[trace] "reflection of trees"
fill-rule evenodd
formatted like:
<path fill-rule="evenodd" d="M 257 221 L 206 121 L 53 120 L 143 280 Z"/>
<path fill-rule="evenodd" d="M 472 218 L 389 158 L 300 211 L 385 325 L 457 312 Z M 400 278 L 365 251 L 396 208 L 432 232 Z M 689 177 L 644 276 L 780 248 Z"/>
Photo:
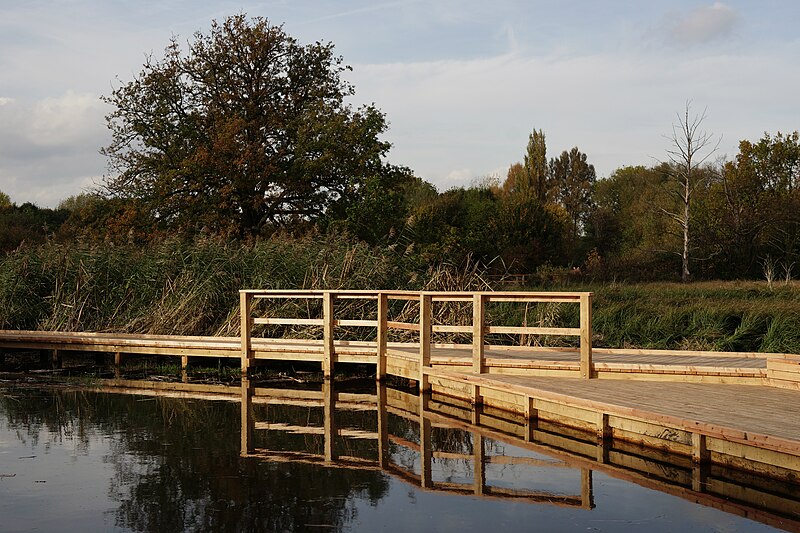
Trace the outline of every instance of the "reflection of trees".
<path fill-rule="evenodd" d="M 115 468 L 109 489 L 110 497 L 120 503 L 115 517 L 117 526 L 143 531 L 278 531 L 303 529 L 307 525 L 323 525 L 338 531 L 355 518 L 355 499 L 362 498 L 375 502 L 385 495 L 389 482 L 381 472 L 339 469 L 298 463 L 268 463 L 239 457 L 239 407 L 236 403 L 59 391 L 17 390 L 11 395 L 0 395 L 0 406 L 6 414 L 10 428 L 16 429 L 21 438 L 37 441 L 46 434 L 53 443 L 70 434 L 87 452 L 93 437 L 104 436 L 110 443 L 111 452 L 104 460 Z"/>

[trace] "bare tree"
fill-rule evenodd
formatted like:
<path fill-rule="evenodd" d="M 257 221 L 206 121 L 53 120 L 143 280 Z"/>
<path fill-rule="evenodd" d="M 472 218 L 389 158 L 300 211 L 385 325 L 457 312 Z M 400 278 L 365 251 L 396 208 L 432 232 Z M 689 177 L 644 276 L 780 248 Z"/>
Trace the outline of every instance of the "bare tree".
<path fill-rule="evenodd" d="M 667 137 L 671 143 L 671 147 L 667 150 L 672 176 L 679 183 L 675 194 L 679 200 L 677 212 L 661 208 L 662 212 L 676 222 L 682 232 L 683 238 L 681 280 L 688 283 L 690 276 L 689 266 L 690 256 L 690 207 L 694 190 L 704 178 L 700 168 L 718 148 L 722 139 L 715 139 L 714 135 L 701 129 L 702 124 L 706 118 L 706 109 L 699 115 L 690 116 L 691 102 L 687 100 L 683 114 L 677 113 L 678 122 L 672 124 L 672 135 Z"/>

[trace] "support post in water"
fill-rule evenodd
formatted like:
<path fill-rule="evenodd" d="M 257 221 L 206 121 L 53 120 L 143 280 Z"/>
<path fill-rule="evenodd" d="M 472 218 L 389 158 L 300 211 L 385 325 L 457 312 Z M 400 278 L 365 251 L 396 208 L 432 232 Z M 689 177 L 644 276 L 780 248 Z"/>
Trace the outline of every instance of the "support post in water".
<path fill-rule="evenodd" d="M 595 505 L 593 497 L 593 473 L 591 469 L 585 468 L 581 468 L 581 507 L 585 509 L 594 509 Z"/>
<path fill-rule="evenodd" d="M 692 433 L 692 459 L 694 464 L 701 464 L 709 462 L 710 454 L 707 446 L 706 435 L 698 433 Z"/>
<path fill-rule="evenodd" d="M 608 463 L 609 457 L 609 447 L 611 443 L 612 435 L 612 430 L 609 421 L 609 417 L 607 413 L 597 412 L 596 438 L 597 442 L 597 461 L 602 464 Z"/>
<path fill-rule="evenodd" d="M 252 299 L 252 295 L 244 291 L 240 291 L 240 327 L 241 349 L 241 373 L 246 376 L 252 364 L 251 332 L 252 320 L 251 313 Z"/>
<path fill-rule="evenodd" d="M 323 350 L 324 350 L 322 367 L 324 380 L 332 379 L 334 363 L 333 360 L 335 355 L 334 336 L 334 297 L 330 291 L 325 291 L 323 295 Z"/>
<path fill-rule="evenodd" d="M 529 442 L 534 440 L 533 432 L 539 428 L 539 413 L 534 398 L 527 396 L 525 406 L 526 431 L 525 440 Z"/>
<path fill-rule="evenodd" d="M 388 424 L 387 395 L 386 385 L 382 383 L 377 383 L 377 422 L 378 444 L 378 460 L 381 468 L 389 468 L 390 446 Z"/>
<path fill-rule="evenodd" d="M 472 335 L 473 339 L 472 347 L 473 365 L 472 373 L 480 374 L 485 373 L 485 330 L 484 326 L 485 316 L 485 296 L 481 293 L 473 294 L 473 331 Z"/>
<path fill-rule="evenodd" d="M 377 358 L 376 377 L 377 381 L 382 381 L 386 379 L 388 332 L 388 297 L 385 293 L 379 292 L 377 303 L 377 339 L 376 354 Z"/>
<path fill-rule="evenodd" d="M 425 398 L 423 394 L 420 394 L 419 415 L 419 424 L 420 428 L 419 433 L 420 437 L 420 480 L 422 488 L 428 488 L 432 487 L 432 442 L 431 435 L 432 427 L 430 419 L 424 416 L 425 408 Z"/>
<path fill-rule="evenodd" d="M 241 380 L 241 445 L 240 456 L 246 456 L 254 451 L 253 442 L 253 435 L 255 426 L 252 406 L 252 402 L 254 393 L 254 384 L 244 375 Z"/>
<path fill-rule="evenodd" d="M 62 367 L 62 359 L 60 351 L 61 350 L 55 349 L 53 350 L 52 351 L 52 368 L 55 369 L 61 369 Z"/>
<path fill-rule="evenodd" d="M 580 373 L 582 378 L 587 379 L 591 379 L 593 367 L 592 360 L 592 293 L 582 293 L 580 296 Z"/>
<path fill-rule="evenodd" d="M 324 449 L 324 457 L 326 462 L 331 462 L 336 459 L 335 446 L 335 439 L 337 432 L 335 417 L 335 405 L 334 386 L 333 381 L 326 378 L 323 382 L 324 416 L 323 426 Z"/>
<path fill-rule="evenodd" d="M 422 293 L 420 297 L 419 348 L 420 352 L 419 363 L 419 385 L 420 393 L 428 392 L 430 388 L 428 376 L 425 371 L 431 364 L 432 321 L 432 298 L 430 294 Z"/>
<path fill-rule="evenodd" d="M 485 478 L 486 468 L 486 459 L 484 443 L 484 439 L 482 435 L 476 431 L 471 432 L 473 447 L 473 462 L 474 484 L 474 494 L 479 496 L 484 494 L 486 489 L 486 482 Z"/>

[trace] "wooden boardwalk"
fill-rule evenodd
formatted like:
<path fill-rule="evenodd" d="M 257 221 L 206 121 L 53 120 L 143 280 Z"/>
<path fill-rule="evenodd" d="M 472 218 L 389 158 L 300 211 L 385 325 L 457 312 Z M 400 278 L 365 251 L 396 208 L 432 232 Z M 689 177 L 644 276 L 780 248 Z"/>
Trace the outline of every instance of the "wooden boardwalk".
<path fill-rule="evenodd" d="M 576 406 L 645 414 L 651 419 L 670 420 L 685 427 L 709 427 L 729 435 L 738 434 L 745 440 L 752 440 L 761 435 L 784 440 L 800 452 L 800 392 L 775 388 L 719 384 L 634 381 L 623 384 L 609 380 L 594 380 L 588 381 L 572 378 L 527 377 L 520 376 L 491 376 L 493 382 L 507 385 L 508 390 L 528 390 L 532 396 L 568 402 Z"/>
<path fill-rule="evenodd" d="M 592 368 L 596 377 L 656 380 L 661 377 L 676 380 L 753 384 L 766 380 L 768 354 L 754 354 L 644 350 L 615 350 L 594 348 Z M 241 359 L 241 341 L 239 337 L 204 337 L 73 332 L 15 331 L 0 330 L 0 349 L 15 350 L 50 350 L 56 366 L 64 352 L 100 352 L 116 354 L 118 364 L 124 354 L 180 356 L 185 367 L 191 358 L 218 358 Z M 580 351 L 574 348 L 554 348 L 487 346 L 484 351 L 484 366 L 489 374 L 544 375 L 554 377 L 574 376 L 580 372 Z M 285 360 L 323 363 L 325 358 L 324 342 L 320 340 L 259 338 L 253 337 L 251 348 L 253 361 Z M 377 342 L 334 340 L 334 363 L 377 364 Z M 430 354 L 432 366 L 465 369 L 473 367 L 472 347 L 468 345 L 452 345 L 432 344 Z M 419 356 L 419 343 L 387 343 L 387 357 L 397 366 L 415 362 Z"/>
<path fill-rule="evenodd" d="M 767 366 L 768 354 L 696 352 L 685 352 L 661 350 L 619 350 L 592 348 L 592 377 L 604 378 L 657 380 L 661 379 L 716 383 L 760 384 L 768 377 Z M 484 350 L 484 364 L 486 373 L 492 374 L 561 377 L 577 376 L 580 370 L 580 354 L 577 349 L 565 348 L 550 348 L 487 346 Z M 431 347 L 431 365 L 470 370 L 473 366 L 471 346 L 435 346 Z M 419 348 L 413 345 L 388 346 L 388 356 L 413 361 L 418 358 Z"/>
<path fill-rule="evenodd" d="M 608 453 L 604 443 L 610 439 L 631 442 L 687 457 L 698 464 L 707 462 L 747 468 L 743 460 L 777 476 L 800 480 L 800 355 L 601 349 L 591 346 L 591 293 L 442 293 L 399 291 L 265 291 L 241 290 L 241 337 L 192 337 L 90 333 L 0 331 L 0 348 L 47 350 L 57 365 L 63 351 L 113 352 L 118 368 L 123 362 L 123 354 L 148 354 L 180 357 L 185 368 L 191 358 L 224 357 L 238 359 L 246 379 L 255 365 L 269 360 L 317 362 L 326 378 L 332 378 L 336 364 L 347 363 L 373 364 L 379 382 L 391 375 L 417 381 L 421 392 L 442 394 L 470 404 L 511 412 L 533 423 L 558 423 L 597 435 L 599 453 Z M 495 305 L 525 305 L 525 317 L 529 305 L 577 305 L 581 323 L 543 326 L 494 324 L 485 311 Z M 502 336 L 520 336 L 523 345 L 533 338 L 576 338 L 569 347 L 496 346 L 487 341 Z M 296 331 L 291 328 L 315 328 L 322 338 L 306 340 L 263 336 L 268 331 Z M 300 301 L 306 316 L 282 315 L 264 302 Z M 372 341 L 351 341 L 341 338 L 340 331 L 368 328 L 375 332 Z M 437 341 L 436 335 L 472 336 L 471 344 L 454 344 Z M 355 301 L 363 312 L 359 318 L 343 312 Z M 390 343 L 389 330 L 404 340 Z M 460 306 L 460 313 L 447 313 L 447 306 Z M 389 311 L 403 307 L 398 317 Z"/>

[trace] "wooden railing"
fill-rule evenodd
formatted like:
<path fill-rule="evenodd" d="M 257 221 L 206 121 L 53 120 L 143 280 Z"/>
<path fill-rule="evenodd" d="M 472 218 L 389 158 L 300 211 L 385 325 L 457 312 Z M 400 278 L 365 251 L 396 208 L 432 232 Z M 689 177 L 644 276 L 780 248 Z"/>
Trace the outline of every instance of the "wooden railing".
<path fill-rule="evenodd" d="M 426 368 L 430 368 L 434 333 L 468 334 L 472 336 L 472 372 L 479 374 L 486 372 L 486 335 L 503 334 L 561 336 L 580 337 L 580 376 L 586 379 L 592 378 L 592 354 L 591 339 L 592 293 L 584 292 L 442 292 L 420 291 L 352 291 L 317 290 L 241 290 L 240 297 L 242 360 L 242 371 L 246 374 L 253 362 L 252 338 L 254 325 L 312 326 L 322 327 L 323 371 L 326 378 L 332 376 L 337 340 L 335 330 L 336 326 L 376 328 L 375 342 L 377 378 L 382 380 L 386 374 L 388 335 L 390 329 L 411 331 L 418 333 L 420 386 L 427 390 Z M 571 303 L 579 306 L 579 327 L 542 327 L 522 325 L 494 325 L 486 323 L 486 308 L 492 302 L 537 303 Z M 255 299 L 321 299 L 321 318 L 292 318 L 273 316 L 253 316 L 253 304 Z M 442 302 L 472 303 L 472 324 L 433 324 L 433 305 Z M 337 300 L 360 300 L 377 300 L 374 319 L 342 319 L 336 317 L 335 304 Z M 390 300 L 418 301 L 418 322 L 390 320 L 388 314 Z M 417 343 L 405 343 L 411 346 Z"/>

